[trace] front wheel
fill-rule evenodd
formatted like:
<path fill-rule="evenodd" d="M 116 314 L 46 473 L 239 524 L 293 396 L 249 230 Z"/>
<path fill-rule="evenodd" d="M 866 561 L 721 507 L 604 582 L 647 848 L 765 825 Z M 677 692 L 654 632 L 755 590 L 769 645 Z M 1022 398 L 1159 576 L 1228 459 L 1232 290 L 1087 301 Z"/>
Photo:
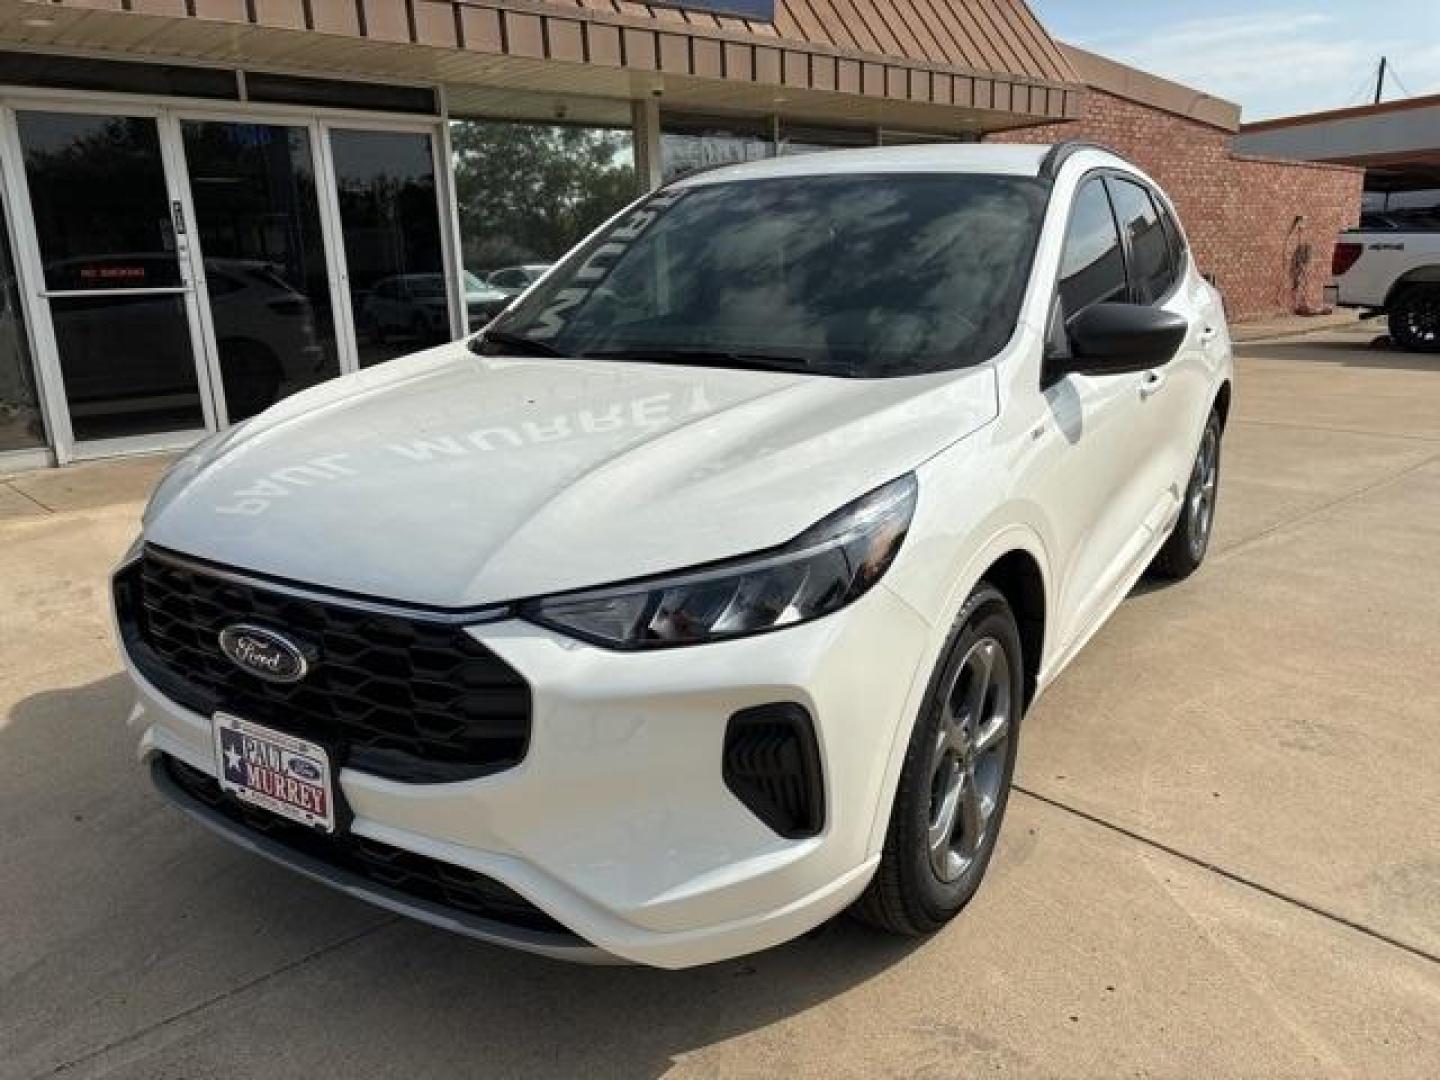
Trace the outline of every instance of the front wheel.
<path fill-rule="evenodd" d="M 1150 566 L 1150 573 L 1160 578 L 1176 581 L 1189 577 L 1203 562 L 1210 543 L 1218 494 L 1222 428 L 1219 413 L 1212 411 L 1208 419 L 1186 491 L 1180 515 L 1172 532 Z"/>
<path fill-rule="evenodd" d="M 1003 595 L 983 582 L 971 595 L 951 631 L 912 734 L 898 786 L 880 865 L 852 912 L 864 921 L 898 935 L 917 936 L 935 932 L 960 912 L 977 892 L 993 852 L 1010 793 L 1024 701 L 1021 645 L 1013 614 Z"/>

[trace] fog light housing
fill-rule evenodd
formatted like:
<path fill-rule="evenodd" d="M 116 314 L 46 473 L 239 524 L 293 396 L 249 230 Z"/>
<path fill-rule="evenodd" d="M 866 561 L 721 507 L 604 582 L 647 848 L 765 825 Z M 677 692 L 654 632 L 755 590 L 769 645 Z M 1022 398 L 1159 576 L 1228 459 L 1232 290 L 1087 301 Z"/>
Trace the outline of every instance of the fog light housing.
<path fill-rule="evenodd" d="M 819 751 L 812 718 L 805 708 L 795 703 L 777 703 L 745 709 L 730 717 L 725 734 L 722 777 L 728 789 L 757 817 L 779 835 L 790 840 L 816 836 L 823 827 L 825 815 L 824 787 Z"/>

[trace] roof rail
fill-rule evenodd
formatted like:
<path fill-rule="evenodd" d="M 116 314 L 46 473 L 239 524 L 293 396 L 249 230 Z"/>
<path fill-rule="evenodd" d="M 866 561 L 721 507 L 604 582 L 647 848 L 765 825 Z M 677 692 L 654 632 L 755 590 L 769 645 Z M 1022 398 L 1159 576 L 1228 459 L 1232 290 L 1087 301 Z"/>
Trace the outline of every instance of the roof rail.
<path fill-rule="evenodd" d="M 1070 157 L 1079 152 L 1087 150 L 1094 150 L 1107 153 L 1131 164 L 1124 156 L 1112 148 L 1097 142 L 1082 140 L 1064 140 L 1053 145 L 1040 164 L 1038 175 L 1041 179 L 1053 181 L 1061 168 Z"/>

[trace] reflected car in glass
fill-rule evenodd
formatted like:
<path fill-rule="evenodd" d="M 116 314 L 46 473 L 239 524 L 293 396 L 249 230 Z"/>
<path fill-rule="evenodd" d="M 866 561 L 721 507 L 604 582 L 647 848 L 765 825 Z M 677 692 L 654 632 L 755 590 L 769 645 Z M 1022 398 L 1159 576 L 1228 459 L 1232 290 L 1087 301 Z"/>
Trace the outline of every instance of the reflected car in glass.
<path fill-rule="evenodd" d="M 181 306 L 180 297 L 166 293 L 107 296 L 101 289 L 147 288 L 168 283 L 176 273 L 176 256 L 166 251 L 81 256 L 45 265 L 46 278 L 62 288 L 93 289 L 89 296 L 73 298 L 55 316 L 57 338 L 70 346 L 62 369 L 72 413 L 79 418 L 115 410 L 158 409 L 170 403 L 198 402 L 188 323 L 165 315 Z M 246 419 L 287 394 L 320 381 L 330 374 L 328 358 L 317 340 L 313 309 L 308 297 L 284 280 L 282 267 L 260 260 L 213 258 L 205 260 L 206 283 L 230 420 Z M 125 378 L 117 396 L 113 342 L 126 342 Z"/>
<path fill-rule="evenodd" d="M 935 933 L 974 897 L 996 849 L 1025 713 L 1145 573 L 1178 580 L 1199 568 L 1210 540 L 1233 371 L 1220 296 L 1199 274 L 1169 200 L 1139 169 L 1098 147 L 949 145 L 840 151 L 729 167 L 675 181 L 623 210 L 475 336 L 309 389 L 195 448 L 163 478 L 113 582 L 117 630 L 139 703 L 132 716 L 153 781 L 181 809 L 250 850 L 388 908 L 473 937 L 566 959 L 687 967 L 770 947 L 847 910 L 898 935 Z"/>
<path fill-rule="evenodd" d="M 518 295 L 541 278 L 550 268 L 550 264 L 526 264 L 497 270 L 486 276 L 485 280 L 487 284 L 511 297 Z"/>
<path fill-rule="evenodd" d="M 406 338 L 419 344 L 428 344 L 447 340 L 450 336 L 448 311 L 449 305 L 444 277 L 436 272 L 393 276 L 378 281 L 363 300 L 359 320 L 372 341 L 382 343 L 392 337 Z M 467 271 L 465 278 L 467 312 L 471 325 L 482 325 L 499 313 L 510 300 L 511 295 L 493 287 Z"/>

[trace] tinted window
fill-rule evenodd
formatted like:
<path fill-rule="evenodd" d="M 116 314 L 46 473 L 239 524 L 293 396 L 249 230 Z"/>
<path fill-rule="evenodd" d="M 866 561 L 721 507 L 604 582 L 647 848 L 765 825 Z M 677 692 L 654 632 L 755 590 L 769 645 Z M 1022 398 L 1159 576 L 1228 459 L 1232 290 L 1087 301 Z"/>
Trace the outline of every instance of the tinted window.
<path fill-rule="evenodd" d="M 212 298 L 228 295 L 239 291 L 244 287 L 240 280 L 225 274 L 217 272 L 207 260 L 206 276 L 207 291 Z"/>
<path fill-rule="evenodd" d="M 1173 280 L 1177 281 L 1184 275 L 1187 265 L 1187 255 L 1186 240 L 1175 218 L 1165 203 L 1157 198 L 1156 202 L 1164 226 L 1170 251 Z"/>
<path fill-rule="evenodd" d="M 170 206 L 156 123 L 153 118 L 23 111 L 17 115 L 46 285 L 51 290 L 91 290 L 121 288 L 175 287 L 181 284 Z"/>
<path fill-rule="evenodd" d="M 245 79 L 248 100 L 393 112 L 431 114 L 437 112 L 435 91 L 422 87 L 410 87 L 380 83 L 358 83 L 248 71 Z"/>
<path fill-rule="evenodd" d="M 1111 182 L 1116 211 L 1122 227 L 1129 237 L 1131 256 L 1131 271 L 1135 284 L 1137 303 L 1151 303 L 1160 299 L 1167 293 L 1174 279 L 1172 255 L 1168 239 L 1153 201 L 1146 189 L 1130 182 L 1116 179 Z"/>
<path fill-rule="evenodd" d="M 659 193 L 573 256 L 495 327 L 572 355 L 682 362 L 702 351 L 708 363 L 770 363 L 830 375 L 869 377 L 912 374 L 981 362 L 997 352 L 1013 332 L 1046 200 L 1045 186 L 1033 178 L 980 175 L 818 175 L 703 184 Z"/>
<path fill-rule="evenodd" d="M 176 65 L 102 60 L 91 57 L 64 57 L 51 54 L 0 52 L 0 84 L 234 100 L 239 98 L 236 73 L 230 70 Z"/>
<path fill-rule="evenodd" d="M 431 137 L 428 133 L 387 131 L 331 130 L 330 141 L 352 305 L 361 335 L 359 361 L 363 368 L 449 338 L 449 319 L 444 306 L 381 311 L 366 305 L 368 294 L 380 280 L 398 275 L 443 273 L 441 232 Z M 405 284 L 401 280 L 395 287 L 397 296 L 405 296 Z"/>
<path fill-rule="evenodd" d="M 45 435 L 22 308 L 21 288 L 10 260 L 9 237 L 3 213 L 0 213 L 0 452 L 45 445 Z"/>
<path fill-rule="evenodd" d="M 287 395 L 339 374 L 339 358 L 309 131 L 302 127 L 188 119 L 181 124 L 195 214 L 195 227 L 205 254 L 211 317 L 214 325 L 228 419 L 232 423 L 249 417 Z"/>
<path fill-rule="evenodd" d="M 1072 317 L 1093 304 L 1106 301 L 1125 300 L 1127 293 L 1125 266 L 1120 239 L 1103 183 L 1099 179 L 1086 182 L 1080 190 L 1073 204 L 1062 255 L 1059 288 L 1066 317 Z"/>

